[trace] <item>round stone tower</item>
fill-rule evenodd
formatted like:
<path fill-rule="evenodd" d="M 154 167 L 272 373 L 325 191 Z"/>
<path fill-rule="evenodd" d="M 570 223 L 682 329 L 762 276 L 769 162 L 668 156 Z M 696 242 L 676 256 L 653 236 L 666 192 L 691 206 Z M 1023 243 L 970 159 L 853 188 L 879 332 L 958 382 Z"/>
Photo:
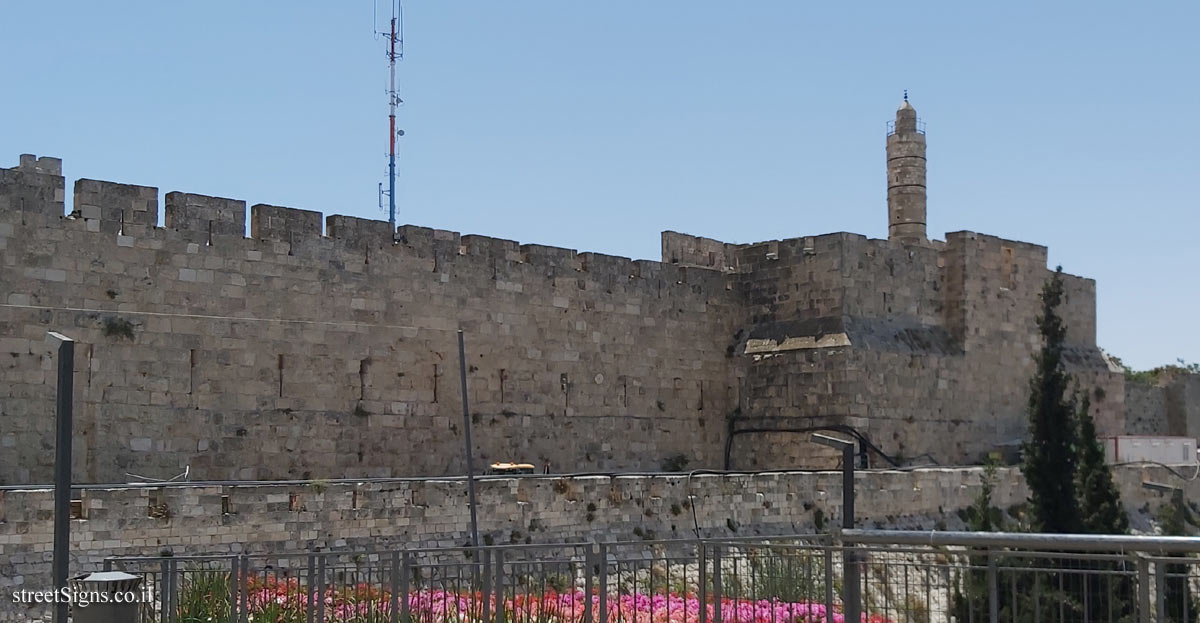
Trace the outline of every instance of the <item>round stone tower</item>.
<path fill-rule="evenodd" d="M 895 121 L 890 126 L 886 142 L 888 194 L 889 239 L 908 244 L 919 244 L 927 242 L 926 223 L 926 139 L 924 129 L 918 120 L 916 112 L 909 102 L 906 93 L 903 101 L 896 113 Z"/>

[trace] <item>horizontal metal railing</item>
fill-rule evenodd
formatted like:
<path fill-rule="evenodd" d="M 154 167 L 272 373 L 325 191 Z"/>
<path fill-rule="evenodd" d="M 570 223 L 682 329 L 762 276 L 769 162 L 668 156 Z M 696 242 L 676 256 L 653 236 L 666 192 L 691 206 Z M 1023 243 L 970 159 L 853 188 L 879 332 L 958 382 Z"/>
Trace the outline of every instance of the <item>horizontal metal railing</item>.
<path fill-rule="evenodd" d="M 1004 532 L 926 531 L 844 529 L 837 534 L 840 541 L 859 544 L 950 546 L 982 548 L 1007 548 L 1027 550 L 1041 548 L 1079 552 L 1102 552 L 1125 551 L 1189 554 L 1200 554 L 1200 538 L 1176 536 L 1154 536 L 1016 533 Z"/>
<path fill-rule="evenodd" d="M 894 119 L 886 122 L 887 136 L 893 136 L 897 131 Z M 920 134 L 926 134 L 926 124 L 923 120 L 918 118 L 916 122 L 916 132 Z"/>
<path fill-rule="evenodd" d="M 801 623 L 842 621 L 843 552 L 853 550 L 861 576 L 863 621 L 877 623 L 1006 621 L 1191 623 L 1198 620 L 1196 598 L 1200 593 L 1200 539 L 1182 538 L 847 530 L 835 535 L 537 545 L 304 552 L 281 554 L 108 558 L 104 566 L 144 575 L 156 600 L 142 606 L 142 621 L 159 623 L 228 622 L 481 623 Z"/>

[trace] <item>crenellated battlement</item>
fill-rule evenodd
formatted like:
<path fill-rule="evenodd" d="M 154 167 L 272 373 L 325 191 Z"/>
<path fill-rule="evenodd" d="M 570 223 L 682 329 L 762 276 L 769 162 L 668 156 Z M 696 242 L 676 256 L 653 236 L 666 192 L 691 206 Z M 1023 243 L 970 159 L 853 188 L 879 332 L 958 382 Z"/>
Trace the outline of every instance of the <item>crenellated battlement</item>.
<path fill-rule="evenodd" d="M 671 231 L 662 233 L 660 262 L 408 225 L 266 204 L 176 191 L 165 193 L 160 227 L 158 188 L 88 179 L 75 181 L 74 210 L 64 215 L 61 160 L 28 156 L 17 167 L 0 170 L 0 292 L 1 386 L 13 388 L 0 401 L 0 447 L 40 448 L 46 422 L 30 417 L 51 402 L 42 336 L 48 328 L 64 328 L 81 342 L 83 470 L 90 481 L 118 480 L 127 471 L 168 478 L 187 468 L 200 477 L 241 479 L 322 476 L 400 476 L 457 473 L 462 450 L 453 330 L 467 333 L 472 419 L 485 431 L 476 443 L 481 460 L 548 462 L 563 470 L 652 469 L 685 455 L 693 467 L 722 467 L 730 414 L 855 428 L 890 453 L 936 453 L 941 461 L 969 460 L 1020 433 L 1022 400 L 1037 339 L 1035 324 L 1040 289 L 1048 275 L 1046 247 L 964 231 L 916 244 L 841 232 L 738 244 Z M 1121 431 L 1123 390 L 1095 348 L 1095 282 L 1065 275 L 1071 363 L 1109 398 L 1094 401 L 1105 430 Z M 731 467 L 809 466 L 824 460 L 793 437 L 765 435 L 732 445 Z M 0 465 L 0 480 L 48 480 L 51 461 L 42 453 Z"/>
<path fill-rule="evenodd" d="M 453 329 L 464 328 L 469 340 L 472 405 L 481 427 L 497 427 L 478 442 L 481 460 L 580 463 L 595 467 L 652 469 L 668 457 L 690 453 L 698 465 L 715 465 L 723 419 L 737 398 L 727 350 L 739 304 L 723 272 L 408 225 L 392 230 L 385 222 L 266 204 L 247 205 L 244 200 L 173 191 L 163 197 L 164 223 L 157 225 L 158 188 L 85 179 L 75 182 L 76 209 L 65 215 L 60 201 L 66 180 L 43 170 L 0 169 L 0 326 L 13 330 L 0 338 L 6 358 L 0 381 L 16 393 L 0 400 L 0 446 L 38 448 L 43 420 L 29 418 L 49 396 L 40 337 L 52 325 L 77 338 L 87 378 L 80 378 L 83 479 L 118 480 L 127 469 L 158 475 L 183 467 L 222 478 L 298 477 L 315 474 L 416 475 L 454 473 L 461 447 Z M 0 481 L 45 481 L 50 467 L 46 456 L 0 463 Z M 640 430 L 641 440 L 629 444 L 622 437 Z"/>
<path fill-rule="evenodd" d="M 211 246 L 214 236 L 243 236 L 245 231 L 246 213 L 246 201 L 179 192 L 168 192 L 165 198 L 164 228 L 179 233 L 183 239 L 193 242 L 202 242 Z"/>
<path fill-rule="evenodd" d="M 967 231 L 949 233 L 945 240 L 914 246 L 842 232 L 737 245 L 667 230 L 662 236 L 662 262 L 626 258 L 409 225 L 392 232 L 384 221 L 264 204 L 250 206 L 248 233 L 245 201 L 176 191 L 165 193 L 163 226 L 158 225 L 158 188 L 82 178 L 75 183 L 73 213 L 63 217 L 61 159 L 23 155 L 17 168 L 0 170 L 4 183 L 0 192 L 0 210 L 45 214 L 48 226 L 79 224 L 85 231 L 112 236 L 112 246 L 149 247 L 239 259 L 247 253 L 288 258 L 287 262 L 308 259 L 351 274 L 396 270 L 414 260 L 428 272 L 471 271 L 508 284 L 539 277 L 551 281 L 591 276 L 604 282 L 609 292 L 618 281 L 654 281 L 654 294 L 682 285 L 699 286 L 714 296 L 740 282 L 742 296 L 761 303 L 773 318 L 795 314 L 882 317 L 903 314 L 922 324 L 945 325 L 964 345 L 975 339 L 981 325 L 992 325 L 992 307 L 969 304 L 980 288 L 1028 294 L 1045 278 L 1046 247 Z M 1094 282 L 1067 275 L 1074 339 L 1094 345 Z M 781 289 L 800 292 L 781 295 Z"/>
<path fill-rule="evenodd" d="M 272 243 L 255 249 L 295 256 L 310 250 L 315 258 L 325 259 L 333 255 L 362 256 L 364 263 L 386 263 L 387 258 L 432 260 L 431 272 L 467 260 L 476 262 L 499 277 L 521 269 L 553 279 L 577 273 L 601 272 L 636 279 L 652 278 L 674 283 L 703 282 L 719 288 L 730 283 L 702 272 L 755 274 L 777 263 L 804 262 L 813 257 L 828 261 L 840 280 L 854 258 L 899 257 L 900 250 L 928 265 L 961 262 L 999 252 L 1007 255 L 1005 270 L 1018 266 L 1045 266 L 1046 247 L 967 231 L 947 233 L 946 242 L 934 241 L 924 246 L 904 246 L 846 231 L 739 245 L 667 230 L 662 236 L 662 261 L 639 260 L 468 234 L 404 224 L 391 233 L 386 222 L 336 214 L 325 217 L 318 211 L 263 204 L 251 205 L 247 232 L 246 201 L 175 191 L 165 193 L 163 225 L 158 224 L 158 189 L 154 187 L 80 178 L 74 185 L 74 210 L 65 220 L 81 220 L 86 231 L 154 241 L 169 248 L 174 242 L 199 243 L 220 253 L 239 238 Z M 4 182 L 0 198 L 0 211 L 22 210 L 62 217 L 62 194 L 61 159 L 23 155 L 17 168 L 0 169 Z M 1073 288 L 1085 294 L 1089 290 L 1085 279 Z"/>
<path fill-rule="evenodd" d="M 31 154 L 21 154 L 19 158 L 19 164 L 17 170 L 42 174 L 62 176 L 62 162 L 61 158 L 45 156 L 41 157 Z"/>
<path fill-rule="evenodd" d="M 0 212 L 17 212 L 35 214 L 52 214 L 62 217 L 64 209 L 65 193 L 63 183 L 61 159 L 50 157 L 39 157 L 29 154 L 23 154 L 17 167 L 9 169 L 0 169 Z"/>
<path fill-rule="evenodd" d="M 218 254 L 230 246 L 243 247 L 235 241 L 242 237 L 259 251 L 276 252 L 275 243 L 283 243 L 280 254 L 296 256 L 299 251 L 312 250 L 314 259 L 330 257 L 340 251 L 363 256 L 365 262 L 385 263 L 386 258 L 433 260 L 433 271 L 471 260 L 501 276 L 501 271 L 511 276 L 520 264 L 524 270 L 553 279 L 577 273 L 601 272 L 636 279 L 654 278 L 681 283 L 689 270 L 723 271 L 728 267 L 687 262 L 679 268 L 650 260 L 640 260 L 515 241 L 409 225 L 399 226 L 393 235 L 386 222 L 336 214 L 325 217 L 317 211 L 257 203 L 250 207 L 249 232 L 246 227 L 246 201 L 171 190 L 164 197 L 164 224 L 158 225 L 158 188 L 80 178 L 74 185 L 74 211 L 64 216 L 61 204 L 48 199 L 47 187 L 62 189 L 63 177 L 51 177 L 61 171 L 60 158 L 23 156 L 19 167 L 4 170 L 4 194 L 15 198 L 36 197 L 39 201 L 0 203 L 0 211 L 27 208 L 49 217 L 45 224 L 53 227 L 57 216 L 65 227 L 78 220 L 87 232 L 123 236 L 129 246 L 129 239 L 154 240 L 157 247 L 171 248 L 182 242 L 199 244 Z M 667 231 L 663 240 L 689 237 Z M 264 247 L 253 244 L 254 240 L 273 243 Z"/>
<path fill-rule="evenodd" d="M 294 245 L 300 245 L 309 240 L 321 238 L 323 234 L 322 213 L 315 211 L 261 204 L 257 204 L 251 207 L 251 218 L 250 239 L 284 242 Z"/>
<path fill-rule="evenodd" d="M 88 231 L 111 234 L 144 235 L 148 230 L 158 226 L 158 188 L 86 179 L 79 179 L 74 186 L 74 209 L 71 215 L 84 220 Z"/>

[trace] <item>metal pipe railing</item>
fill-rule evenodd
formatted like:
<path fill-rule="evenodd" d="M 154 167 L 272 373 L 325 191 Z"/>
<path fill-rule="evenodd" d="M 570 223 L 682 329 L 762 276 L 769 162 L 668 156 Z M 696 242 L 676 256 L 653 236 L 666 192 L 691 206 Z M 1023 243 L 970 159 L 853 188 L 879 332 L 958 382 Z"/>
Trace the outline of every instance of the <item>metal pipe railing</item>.
<path fill-rule="evenodd" d="M 760 620 L 835 621 L 854 610 L 839 597 L 849 570 L 839 554 L 852 549 L 862 574 L 861 611 L 873 621 L 901 623 L 957 620 L 994 623 L 1011 620 L 1166 621 L 1191 620 L 1200 583 L 1200 539 L 1177 537 L 897 531 L 846 529 L 834 534 L 710 539 L 650 540 L 632 542 L 370 550 L 212 556 L 110 557 L 104 566 L 145 574 L 156 595 L 143 621 L 157 623 L 194 620 L 197 601 L 224 602 L 227 615 L 211 609 L 219 619 L 240 622 L 270 618 L 269 604 L 278 601 L 299 620 L 316 623 L 347 616 L 350 608 L 377 621 L 439 623 L 468 618 L 486 623 L 533 623 L 544 619 L 568 623 L 605 623 L 665 619 L 680 623 L 753 623 Z"/>
<path fill-rule="evenodd" d="M 1036 551 L 1057 550 L 1072 552 L 1135 552 L 1169 554 L 1200 554 L 1200 537 L 1141 536 L 1121 535 L 1014 533 L 998 532 L 930 531 L 911 531 L 856 529 L 844 529 L 836 537 L 845 543 L 884 545 L 951 547 L 955 546 L 978 549 L 1005 548 Z"/>

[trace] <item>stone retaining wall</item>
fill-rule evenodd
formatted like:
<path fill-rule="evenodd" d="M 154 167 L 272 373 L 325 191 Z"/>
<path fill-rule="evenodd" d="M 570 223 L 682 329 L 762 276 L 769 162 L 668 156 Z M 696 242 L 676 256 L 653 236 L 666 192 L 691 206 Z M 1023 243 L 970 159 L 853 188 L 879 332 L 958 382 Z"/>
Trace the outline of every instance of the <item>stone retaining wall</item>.
<path fill-rule="evenodd" d="M 469 513 L 463 480 L 410 480 L 359 484 L 323 483 L 84 490 L 82 519 L 72 521 L 72 571 L 96 569 L 109 555 L 156 555 L 167 549 L 175 554 L 297 552 L 312 546 L 322 549 L 415 546 L 459 546 L 469 543 Z M 647 539 L 811 533 L 831 529 L 841 514 L 840 472 L 785 472 L 741 475 L 687 475 L 492 479 L 479 482 L 479 528 L 484 544 Z M 978 495 L 982 468 L 860 472 L 856 481 L 859 525 L 870 527 L 961 529 L 960 513 Z M 52 544 L 52 492 L 45 490 L 9 490 L 0 498 L 0 594 L 48 586 Z M 1161 503 L 1161 495 L 1140 488 L 1141 480 L 1174 481 L 1162 468 L 1119 467 L 1116 473 L 1130 512 Z M 1017 469 L 999 469 L 993 504 L 1005 510 L 1023 502 L 1028 495 Z M 1187 483 L 1193 500 L 1200 492 L 1200 482 Z"/>

